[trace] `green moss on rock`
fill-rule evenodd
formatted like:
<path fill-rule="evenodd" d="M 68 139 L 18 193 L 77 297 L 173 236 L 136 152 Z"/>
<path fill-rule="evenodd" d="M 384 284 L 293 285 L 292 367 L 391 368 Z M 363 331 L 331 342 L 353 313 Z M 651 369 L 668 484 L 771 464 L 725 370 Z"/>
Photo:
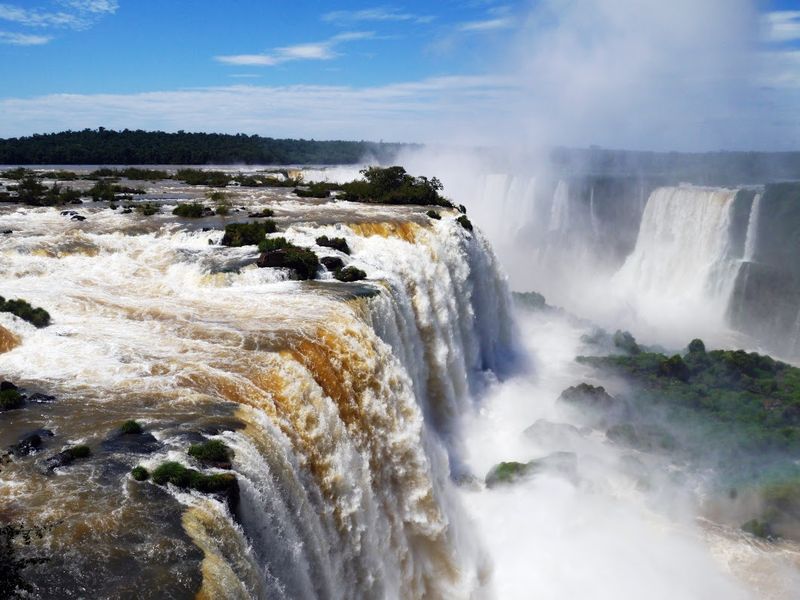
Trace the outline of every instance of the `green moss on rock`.
<path fill-rule="evenodd" d="M 223 246 L 237 247 L 249 245 L 258 245 L 265 240 L 267 234 L 274 233 L 277 229 L 275 222 L 270 220 L 261 222 L 249 223 L 232 223 L 225 226 L 225 233 L 221 242 Z"/>

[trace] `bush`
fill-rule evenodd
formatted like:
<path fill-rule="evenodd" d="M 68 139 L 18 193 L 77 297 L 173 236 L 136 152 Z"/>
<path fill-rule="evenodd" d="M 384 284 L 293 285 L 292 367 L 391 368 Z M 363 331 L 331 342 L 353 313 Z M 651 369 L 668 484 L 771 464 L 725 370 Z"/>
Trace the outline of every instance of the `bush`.
<path fill-rule="evenodd" d="M 129 420 L 120 425 L 120 433 L 127 435 L 141 434 L 143 431 L 141 424 L 134 420 Z"/>
<path fill-rule="evenodd" d="M 631 355 L 639 354 L 641 350 L 632 334 L 626 331 L 617 330 L 613 337 L 613 342 L 614 346 Z"/>
<path fill-rule="evenodd" d="M 230 461 L 232 454 L 232 450 L 220 440 L 210 440 L 199 444 L 192 444 L 187 451 L 189 455 L 201 462 L 208 463 L 220 463 Z"/>
<path fill-rule="evenodd" d="M 140 465 L 133 468 L 131 472 L 133 479 L 137 481 L 145 481 L 149 479 L 150 475 L 149 471 L 143 466 Z"/>
<path fill-rule="evenodd" d="M 372 167 L 359 171 L 364 180 L 357 180 L 341 185 L 344 199 L 349 201 L 388 204 L 433 205 L 451 207 L 451 203 L 438 194 L 443 186 L 437 178 L 415 177 L 408 174 L 403 167 L 396 166 L 386 168 Z"/>
<path fill-rule="evenodd" d="M 91 454 L 91 449 L 86 445 L 77 445 L 64 450 L 74 459 L 88 458 Z"/>
<path fill-rule="evenodd" d="M 204 185 L 212 187 L 226 187 L 232 178 L 226 173 L 219 171 L 208 171 L 196 169 L 180 169 L 176 172 L 175 179 L 191 185 Z"/>
<path fill-rule="evenodd" d="M 316 238 L 317 245 L 334 249 L 349 255 L 352 254 L 346 240 L 340 237 L 330 238 L 327 236 L 321 236 Z"/>
<path fill-rule="evenodd" d="M 226 491 L 236 484 L 236 476 L 230 473 L 206 475 L 196 470 L 187 468 L 176 462 L 169 461 L 158 466 L 152 474 L 152 481 L 160 486 L 169 483 L 183 489 L 192 489 L 206 493 L 214 493 Z"/>
<path fill-rule="evenodd" d="M 432 210 L 428 210 L 425 214 L 430 218 L 436 220 L 441 220 L 441 216 L 439 212 Z"/>
<path fill-rule="evenodd" d="M 315 278 L 320 265 L 319 259 L 313 251 L 293 245 L 284 238 L 278 237 L 264 240 L 258 245 L 262 253 L 256 265 L 263 268 L 283 268 L 292 269 L 298 278 L 303 280 Z"/>
<path fill-rule="evenodd" d="M 172 214 L 180 217 L 189 218 L 201 218 L 206 215 L 206 207 L 202 204 L 198 202 L 193 202 L 191 203 L 181 203 L 173 210 Z"/>
<path fill-rule="evenodd" d="M 144 203 L 136 206 L 137 212 L 144 216 L 151 216 L 159 212 L 160 209 L 159 206 L 151 203 Z"/>
<path fill-rule="evenodd" d="M 274 212 L 271 208 L 267 208 L 255 213 L 251 213 L 247 216 L 250 218 L 268 218 L 274 216 Z"/>
<path fill-rule="evenodd" d="M 38 328 L 47 327 L 50 323 L 50 316 L 48 312 L 41 308 L 35 308 L 27 302 L 19 299 L 15 300 L 6 300 L 0 295 L 0 312 L 8 312 L 13 314 L 24 320 L 29 322 Z"/>
<path fill-rule="evenodd" d="M 349 266 L 338 270 L 334 273 L 334 277 L 338 280 L 344 282 L 353 282 L 365 279 L 367 275 L 364 271 L 355 267 Z"/>
<path fill-rule="evenodd" d="M 695 339 L 690 342 L 688 349 L 689 353 L 694 354 L 705 354 L 706 350 L 703 341 L 699 339 Z"/>
<path fill-rule="evenodd" d="M 238 247 L 249 245 L 257 245 L 264 241 L 267 234 L 274 233 L 277 229 L 276 225 L 274 221 L 268 220 L 258 223 L 232 223 L 225 226 L 225 233 L 221 242 L 223 246 Z"/>
<path fill-rule="evenodd" d="M 690 376 L 690 372 L 689 368 L 681 356 L 676 354 L 660 363 L 659 368 L 659 372 L 662 376 L 674 378 L 684 382 L 688 381 Z"/>
<path fill-rule="evenodd" d="M 462 226 L 462 227 L 468 231 L 473 231 L 473 226 L 470 220 L 464 215 L 462 215 L 455 220 Z"/>

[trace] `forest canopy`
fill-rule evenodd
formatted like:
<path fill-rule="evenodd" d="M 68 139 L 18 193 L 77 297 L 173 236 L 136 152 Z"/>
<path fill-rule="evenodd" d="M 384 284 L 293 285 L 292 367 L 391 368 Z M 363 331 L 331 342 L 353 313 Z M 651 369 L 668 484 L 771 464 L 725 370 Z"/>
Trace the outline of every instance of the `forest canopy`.
<path fill-rule="evenodd" d="M 241 134 L 220 134 L 131 130 L 116 131 L 100 127 L 95 130 L 69 131 L 15 138 L 0 139 L 0 164 L 12 165 L 31 164 L 62 164 L 66 165 L 91 164 L 125 165 L 138 164 L 156 165 L 161 164 L 201 165 L 212 164 L 299 164 L 356 164 L 366 159 L 379 162 L 390 161 L 405 144 L 361 141 L 282 139 Z"/>

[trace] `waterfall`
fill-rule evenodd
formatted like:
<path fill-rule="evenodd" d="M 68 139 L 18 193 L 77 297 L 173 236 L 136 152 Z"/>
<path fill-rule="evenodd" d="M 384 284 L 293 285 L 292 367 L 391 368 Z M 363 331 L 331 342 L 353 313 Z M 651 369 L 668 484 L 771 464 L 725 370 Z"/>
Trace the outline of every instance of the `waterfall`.
<path fill-rule="evenodd" d="M 557 185 L 553 198 L 548 229 L 552 232 L 566 233 L 569 229 L 570 221 L 569 186 L 566 181 L 561 180 Z"/>
<path fill-rule="evenodd" d="M 44 382 L 59 390 L 58 440 L 82 440 L 94 447 L 125 418 L 140 418 L 164 446 L 151 456 L 98 456 L 96 472 L 58 477 L 46 494 L 24 472 L 6 471 L 18 498 L 32 498 L 64 523 L 52 543 L 55 555 L 67 557 L 85 511 L 82 498 L 92 497 L 91 512 L 108 515 L 92 535 L 93 571 L 108 578 L 145 577 L 145 568 L 192 572 L 177 552 L 155 561 L 121 540 L 130 528 L 156 541 L 170 514 L 164 500 L 142 500 L 149 485 L 131 482 L 125 473 L 136 463 L 151 469 L 167 459 L 185 462 L 188 435 L 223 439 L 235 452 L 233 466 L 241 490 L 236 516 L 223 503 L 197 494 L 170 490 L 181 512 L 181 530 L 202 553 L 203 597 L 307 598 L 397 598 L 470 597 L 488 568 L 452 490 L 450 471 L 458 468 L 458 422 L 478 393 L 511 363 L 516 351 L 508 292 L 492 252 L 479 231 L 468 233 L 449 215 L 437 222 L 396 213 L 392 209 L 337 203 L 341 224 L 331 226 L 324 209 L 310 207 L 297 224 L 283 222 L 281 235 L 309 247 L 320 234 L 345 237 L 352 251 L 351 264 L 368 271 L 369 285 L 340 285 L 327 275 L 318 283 L 289 282 L 281 272 L 242 265 L 255 258 L 255 248 L 219 248 L 220 231 L 186 231 L 160 215 L 146 222 L 105 209 L 90 209 L 86 223 L 71 222 L 49 209 L 23 209 L 9 219 L 18 235 L 1 240 L 0 267 L 7 275 L 3 294 L 47 307 L 55 323 L 42 331 L 10 317 L 1 324 L 23 343 L 0 356 L 3 375 L 19 381 Z M 99 595 L 100 578 L 87 582 L 60 563 L 39 572 L 41 581 L 63 572 L 52 585 Z M 111 477 L 102 465 L 122 461 L 123 475 Z"/>
<path fill-rule="evenodd" d="M 723 324 L 726 308 L 732 292 L 739 264 L 732 255 L 731 231 L 732 213 L 736 190 L 703 188 L 682 186 L 659 188 L 652 193 L 646 205 L 634 250 L 612 280 L 614 285 L 643 311 L 652 313 L 650 322 L 660 322 L 654 317 L 660 312 L 662 322 L 666 310 L 674 310 L 695 323 Z"/>
<path fill-rule="evenodd" d="M 590 224 L 591 222 L 592 233 L 595 237 L 599 236 L 599 225 L 595 205 L 595 189 L 592 185 L 590 192 Z"/>
<path fill-rule="evenodd" d="M 759 218 L 759 212 L 762 194 L 758 193 L 754 198 L 751 207 L 745 241 L 745 247 L 743 261 L 752 262 L 755 254 L 757 241 Z"/>

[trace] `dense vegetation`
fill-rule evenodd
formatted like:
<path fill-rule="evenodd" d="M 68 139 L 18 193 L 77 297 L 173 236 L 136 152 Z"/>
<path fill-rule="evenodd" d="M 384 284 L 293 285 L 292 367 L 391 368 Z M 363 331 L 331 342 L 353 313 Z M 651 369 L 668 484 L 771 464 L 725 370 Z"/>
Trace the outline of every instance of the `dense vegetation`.
<path fill-rule="evenodd" d="M 750 533 L 795 535 L 800 531 L 800 467 L 795 463 L 800 451 L 800 369 L 761 355 L 740 350 L 706 350 L 702 340 L 693 340 L 684 354 L 669 355 L 638 347 L 631 335 L 617 332 L 614 343 L 624 354 L 594 357 L 579 357 L 579 361 L 624 377 L 634 385 L 630 392 L 604 403 L 601 410 L 605 416 L 606 436 L 613 442 L 644 451 L 675 453 L 698 467 L 712 466 L 718 475 L 718 488 L 735 498 L 738 489 L 756 489 L 764 505 L 758 518 L 744 525 Z M 588 390 L 596 397 L 602 388 Z"/>
<path fill-rule="evenodd" d="M 320 262 L 316 254 L 310 250 L 293 244 L 282 237 L 264 239 L 259 244 L 259 249 L 262 253 L 258 260 L 257 265 L 262 268 L 284 268 L 292 270 L 297 278 L 303 280 L 314 279 L 320 266 Z"/>
<path fill-rule="evenodd" d="M 439 194 L 443 186 L 437 178 L 418 177 L 410 176 L 402 166 L 393 166 L 385 168 L 371 167 L 361 170 L 362 179 L 340 185 L 342 199 L 351 201 L 384 204 L 434 205 L 452 207 L 451 203 Z"/>
<path fill-rule="evenodd" d="M 26 301 L 21 299 L 11 300 L 7 300 L 0 295 L 0 312 L 9 312 L 29 322 L 38 328 L 44 327 L 50 324 L 50 315 L 45 309 L 34 307 Z"/>
<path fill-rule="evenodd" d="M 0 164 L 74 164 L 161 165 L 172 164 L 191 165 L 218 164 L 355 164 L 369 157 L 379 161 L 389 161 L 405 145 L 354 141 L 323 141 L 296 139 L 279 139 L 257 136 L 178 132 L 174 133 L 129 130 L 117 131 L 99 128 L 94 130 L 71 131 L 0 140 Z"/>
<path fill-rule="evenodd" d="M 225 246 L 238 247 L 248 245 L 257 245 L 264 241 L 267 234 L 275 232 L 277 228 L 275 222 L 270 220 L 252 223 L 233 223 L 226 225 L 224 235 L 220 243 Z"/>

